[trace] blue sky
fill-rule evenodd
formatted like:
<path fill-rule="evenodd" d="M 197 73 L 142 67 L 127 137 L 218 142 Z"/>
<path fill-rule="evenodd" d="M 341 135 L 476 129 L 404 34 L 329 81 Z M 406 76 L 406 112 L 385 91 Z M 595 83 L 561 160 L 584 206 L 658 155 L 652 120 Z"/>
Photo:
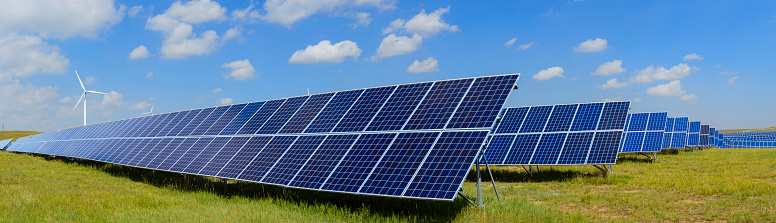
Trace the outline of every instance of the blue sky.
<path fill-rule="evenodd" d="M 328 92 L 415 82 L 521 72 L 520 88 L 511 95 L 506 106 L 522 106 L 619 100 L 632 100 L 631 112 L 667 111 L 670 117 L 686 116 L 720 128 L 756 128 L 776 125 L 772 114 L 776 107 L 773 72 L 776 66 L 776 1 L 448 1 L 346 0 L 228 1 L 76 1 L 48 0 L 16 1 L 0 0 L 0 22 L 0 120 L 7 130 L 27 130 L 48 131 L 82 125 L 83 107 L 72 108 L 82 93 L 74 72 L 78 70 L 88 89 L 109 93 L 105 95 L 88 94 L 88 123 L 94 123 L 135 117 L 153 108 L 156 114 L 227 104 L 260 101 L 308 94 Z"/>

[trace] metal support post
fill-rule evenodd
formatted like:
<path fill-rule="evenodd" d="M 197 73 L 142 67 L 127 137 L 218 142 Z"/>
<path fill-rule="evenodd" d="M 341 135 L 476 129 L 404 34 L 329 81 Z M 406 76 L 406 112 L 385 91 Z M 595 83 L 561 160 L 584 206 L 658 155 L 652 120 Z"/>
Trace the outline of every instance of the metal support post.
<path fill-rule="evenodd" d="M 653 152 L 654 161 L 655 160 L 657 160 L 657 152 Z"/>
<path fill-rule="evenodd" d="M 473 205 L 476 206 L 478 205 L 476 204 L 470 199 L 464 195 L 460 192 L 458 192 L 458 195 L 462 197 Z"/>
<path fill-rule="evenodd" d="M 221 181 L 226 185 L 228 185 L 228 179 L 224 178 L 221 178 Z"/>
<path fill-rule="evenodd" d="M 482 187 L 480 169 L 480 161 L 478 158 L 476 161 L 476 165 L 477 183 L 477 199 L 478 207 L 480 208 L 484 208 L 482 194 Z"/>
<path fill-rule="evenodd" d="M 501 199 L 500 200 L 500 195 L 496 186 L 495 181 L 495 180 L 491 171 L 491 169 L 489 165 L 485 156 L 483 155 L 482 157 L 484 162 L 485 162 L 486 167 L 488 170 L 491 180 L 494 190 L 501 205 L 503 206 L 503 203 Z"/>
<path fill-rule="evenodd" d="M 608 174 L 611 174 L 612 173 L 611 166 L 612 165 L 608 165 Z"/>

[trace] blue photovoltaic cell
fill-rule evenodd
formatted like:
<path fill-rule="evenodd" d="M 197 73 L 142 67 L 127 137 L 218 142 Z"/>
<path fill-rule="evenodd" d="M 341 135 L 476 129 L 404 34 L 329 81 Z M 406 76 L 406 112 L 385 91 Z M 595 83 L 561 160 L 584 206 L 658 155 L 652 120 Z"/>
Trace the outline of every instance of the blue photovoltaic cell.
<path fill-rule="evenodd" d="M 381 157 L 385 153 L 397 134 L 389 133 L 384 134 L 365 134 L 361 135 L 354 145 L 321 187 L 322 190 L 345 192 L 358 192 L 364 181 L 369 175 L 374 168 Z"/>
<path fill-rule="evenodd" d="M 427 155 L 439 133 L 437 132 L 425 132 L 421 133 L 402 133 L 397 137 L 379 163 L 359 192 L 367 194 L 399 196 L 403 192 L 414 172 L 420 165 L 423 158 Z"/>
<path fill-rule="evenodd" d="M 460 103 L 473 80 L 471 79 L 456 80 L 437 82 L 425 98 L 406 125 L 404 130 L 427 129 L 442 129 L 448 121 L 456 108 Z"/>
<path fill-rule="evenodd" d="M 415 175 L 413 180 L 404 193 L 404 197 L 426 198 L 430 197 L 440 199 L 454 197 L 459 190 L 462 182 L 471 169 L 473 158 L 477 155 L 479 150 L 488 131 L 479 131 L 475 132 L 445 132 L 441 135 Z"/>
<path fill-rule="evenodd" d="M 366 89 L 365 91 L 356 102 L 349 110 L 348 112 L 336 126 L 333 131 L 336 132 L 354 132 L 363 131 L 366 126 L 371 120 L 392 93 L 396 88 L 396 86 L 389 86 L 391 87 L 386 87 Z"/>
<path fill-rule="evenodd" d="M 612 130 L 623 129 L 625 124 L 625 120 L 627 116 L 627 111 L 629 108 L 629 102 L 610 102 L 605 104 L 602 115 L 601 116 L 601 120 L 598 125 L 598 130 Z"/>
<path fill-rule="evenodd" d="M 280 133 L 302 133 L 307 126 L 317 115 L 329 101 L 335 93 L 329 93 L 327 94 L 320 94 L 311 96 L 305 103 L 288 122 L 280 131 Z"/>
<path fill-rule="evenodd" d="M 616 162 L 618 148 L 619 148 L 622 132 L 616 131 L 611 132 L 598 132 L 596 133 L 593 141 L 593 145 L 587 160 L 587 164 L 612 164 Z"/>
<path fill-rule="evenodd" d="M 544 127 L 544 132 L 548 132 L 569 131 L 571 124 L 572 119 L 573 119 L 577 109 L 578 104 L 570 104 L 568 105 L 558 105 L 554 106 L 552 113 L 549 119 L 545 128 Z"/>
<path fill-rule="evenodd" d="M 676 132 L 672 134 L 672 137 L 671 148 L 684 148 L 686 144 L 686 138 L 687 134 L 685 133 L 676 133 Z"/>
<path fill-rule="evenodd" d="M 647 122 L 649 118 L 650 113 L 638 113 L 634 114 L 629 114 L 628 124 L 626 130 L 627 131 L 646 131 L 647 126 Z"/>
<path fill-rule="evenodd" d="M 646 132 L 627 132 L 623 141 L 623 148 L 618 151 L 622 153 L 635 152 L 642 152 L 642 146 L 644 142 L 644 137 Z"/>
<path fill-rule="evenodd" d="M 626 123 L 626 130 L 623 134 L 624 138 L 621 143 L 619 151 L 621 153 L 646 152 L 659 152 L 665 145 L 666 147 L 670 145 L 670 137 L 665 137 L 669 140 L 664 141 L 664 130 L 667 126 L 673 126 L 673 121 L 675 119 L 667 119 L 667 112 L 657 112 L 655 113 L 642 113 L 628 114 L 628 120 Z M 666 120 L 668 120 L 672 123 L 668 124 Z"/>
<path fill-rule="evenodd" d="M 269 184 L 282 185 L 286 185 L 297 173 L 319 146 L 326 136 L 320 135 L 316 135 L 314 136 L 300 136 L 288 150 L 283 154 L 272 168 L 260 182 Z"/>
<path fill-rule="evenodd" d="M 498 163 L 497 161 L 493 161 L 493 164 L 516 164 L 520 163 L 527 164 L 529 163 L 534 150 L 535 150 L 540 138 L 541 134 L 525 134 L 523 135 L 516 135 L 514 143 L 512 144 L 512 148 L 508 151 L 507 156 L 503 162 L 504 163 Z"/>
<path fill-rule="evenodd" d="M 285 152 L 298 137 L 296 136 L 274 136 L 272 139 L 246 167 L 236 178 L 249 181 L 257 182 L 263 178 L 272 166 Z"/>
<path fill-rule="evenodd" d="M 598 124 L 598 120 L 601 116 L 601 112 L 604 107 L 604 103 L 591 103 L 579 105 L 579 109 L 576 116 L 574 118 L 574 123 L 571 127 L 571 131 L 580 131 L 595 130 Z"/>
<path fill-rule="evenodd" d="M 247 104 L 245 108 L 229 123 L 219 135 L 233 135 L 237 133 L 262 106 L 263 106 L 264 102 L 255 102 Z"/>
<path fill-rule="evenodd" d="M 329 175 L 346 154 L 359 136 L 360 135 L 329 135 L 317 150 L 308 163 L 307 162 L 289 185 L 293 187 L 308 188 L 320 188 Z"/>
<path fill-rule="evenodd" d="M 13 139 L 8 139 L 0 141 L 0 150 L 3 150 L 7 148 Z"/>
<path fill-rule="evenodd" d="M 489 163 L 502 163 L 506 156 L 515 138 L 515 135 L 495 135 L 490 139 L 489 146 L 485 152 L 485 157 Z"/>
<path fill-rule="evenodd" d="M 522 107 L 518 108 L 510 108 L 506 109 L 499 121 L 495 129 L 495 133 L 517 133 L 519 130 L 529 110 L 529 107 Z"/>
<path fill-rule="evenodd" d="M 453 201 L 474 162 L 509 93 L 520 75 L 502 75 L 400 85 L 313 95 L 277 100 L 231 105 L 154 115 L 77 127 L 22 138 L 8 148 L 16 151 L 79 158 L 151 169 L 256 182 L 296 188 L 371 195 Z M 536 148 L 539 134 L 497 136 L 499 141 L 507 140 L 497 159 L 501 161 L 522 152 L 511 148 L 513 139 L 534 138 L 532 148 Z M 560 106 L 553 116 L 549 131 L 568 130 L 573 112 Z M 504 126 L 503 130 L 520 129 L 522 122 L 513 126 Z M 523 109 L 519 119 L 524 119 L 529 110 Z"/>
<path fill-rule="evenodd" d="M 560 151 L 565 141 L 567 133 L 556 133 L 552 134 L 546 134 L 542 135 L 539 143 L 537 147 L 531 160 L 530 164 L 555 164 L 560 153 Z"/>
<path fill-rule="evenodd" d="M 284 125 L 296 112 L 310 96 L 302 96 L 288 99 L 271 117 L 260 129 L 256 134 L 276 134 Z"/>
<path fill-rule="evenodd" d="M 664 130 L 666 131 L 664 132 L 674 132 L 674 126 L 675 118 L 666 118 L 666 122 Z"/>
<path fill-rule="evenodd" d="M 227 178 L 236 178 L 256 156 L 265 146 L 273 137 L 269 136 L 264 136 L 260 137 L 252 137 L 245 144 L 228 162 L 216 175 L 221 176 Z"/>
<path fill-rule="evenodd" d="M 687 136 L 687 141 L 686 146 L 692 146 L 699 145 L 699 143 L 700 135 L 697 133 L 688 133 Z"/>
<path fill-rule="evenodd" d="M 521 127 L 520 133 L 542 132 L 553 108 L 553 106 L 541 106 L 537 107 L 531 107 L 527 116 Z"/>
<path fill-rule="evenodd" d="M 286 99 L 281 99 L 275 100 L 265 102 L 262 106 L 249 120 L 238 132 L 238 134 L 255 134 L 276 111 L 279 107 L 285 103 Z"/>
<path fill-rule="evenodd" d="M 572 133 L 568 134 L 567 138 L 562 151 L 558 160 L 557 164 L 575 164 L 584 163 L 594 135 L 594 132 L 581 132 L 579 133 Z"/>
<path fill-rule="evenodd" d="M 491 127 L 513 87 L 520 75 L 503 75 L 501 76 L 485 77 L 475 79 L 474 83 L 451 119 L 446 128 L 484 128 Z"/>
<path fill-rule="evenodd" d="M 428 92 L 433 83 L 420 83 L 422 84 L 402 85 L 398 87 L 383 106 L 380 111 L 369 125 L 366 130 L 368 131 L 400 130 L 404 125 L 415 110 L 420 102 Z"/>
<path fill-rule="evenodd" d="M 709 125 L 701 125 L 700 128 L 700 134 L 702 134 L 709 135 L 710 129 Z"/>
<path fill-rule="evenodd" d="M 650 113 L 649 118 L 649 122 L 647 126 L 647 131 L 664 131 L 666 130 L 665 125 L 667 117 L 667 113 L 665 112 L 660 112 L 656 113 Z"/>
<path fill-rule="evenodd" d="M 305 130 L 306 133 L 331 132 L 340 120 L 345 114 L 349 110 L 365 90 L 354 90 L 352 91 L 338 92 Z"/>
<path fill-rule="evenodd" d="M 688 117 L 677 117 L 676 119 L 675 117 L 674 130 L 673 132 L 687 132 L 688 130 Z"/>

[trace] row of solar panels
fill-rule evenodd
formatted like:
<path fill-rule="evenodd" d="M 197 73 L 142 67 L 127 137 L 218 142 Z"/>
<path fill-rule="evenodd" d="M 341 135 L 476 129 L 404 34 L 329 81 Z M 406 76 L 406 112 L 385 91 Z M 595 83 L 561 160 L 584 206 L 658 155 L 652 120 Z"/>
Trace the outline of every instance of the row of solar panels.
<path fill-rule="evenodd" d="M 776 131 L 763 131 L 761 132 L 751 132 L 729 133 L 724 134 L 725 144 L 726 142 L 726 148 L 776 148 Z"/>
<path fill-rule="evenodd" d="M 520 75 L 514 74 L 399 85 L 338 92 L 192 110 L 135 118 L 56 131 L 22 138 L 7 149 L 12 151 L 79 158 L 157 170 L 241 180 L 288 187 L 355 194 L 452 201 L 455 197 L 481 149 L 498 114 Z"/>

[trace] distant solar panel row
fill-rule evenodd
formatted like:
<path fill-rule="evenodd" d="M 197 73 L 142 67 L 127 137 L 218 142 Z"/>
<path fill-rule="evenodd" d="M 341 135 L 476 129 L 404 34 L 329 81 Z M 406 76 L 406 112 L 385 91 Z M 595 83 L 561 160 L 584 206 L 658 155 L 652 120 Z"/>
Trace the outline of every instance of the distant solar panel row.
<path fill-rule="evenodd" d="M 516 74 L 391 86 L 339 92 L 193 110 L 143 117 L 63 130 L 31 136 L 11 151 L 35 153 L 80 158 L 144 168 L 248 181 L 287 187 L 357 194 L 450 201 L 454 199 L 486 138 L 501 108 L 520 75 Z"/>
<path fill-rule="evenodd" d="M 701 125 L 700 121 L 692 121 L 694 122 L 689 122 L 689 128 L 687 134 L 687 139 L 686 146 L 696 146 L 700 145 L 700 139 Z"/>
<path fill-rule="evenodd" d="M 630 102 L 608 102 L 604 103 L 573 104 L 544 106 L 510 108 L 502 109 L 499 122 L 490 138 L 485 155 L 490 165 L 579 165 L 612 164 L 616 163 L 617 153 Z"/>
<path fill-rule="evenodd" d="M 620 146 L 619 153 L 648 152 L 659 152 L 662 147 L 663 139 L 666 126 L 667 112 L 657 112 L 655 113 L 638 113 L 628 114 L 624 135 L 624 137 Z"/>
<path fill-rule="evenodd" d="M 0 150 L 3 150 L 7 148 L 13 139 L 8 139 L 0 141 Z"/>
<path fill-rule="evenodd" d="M 689 122 L 688 121 L 688 117 L 678 117 L 674 118 L 667 118 L 663 142 L 663 148 L 684 148 L 687 142 L 687 131 Z"/>

